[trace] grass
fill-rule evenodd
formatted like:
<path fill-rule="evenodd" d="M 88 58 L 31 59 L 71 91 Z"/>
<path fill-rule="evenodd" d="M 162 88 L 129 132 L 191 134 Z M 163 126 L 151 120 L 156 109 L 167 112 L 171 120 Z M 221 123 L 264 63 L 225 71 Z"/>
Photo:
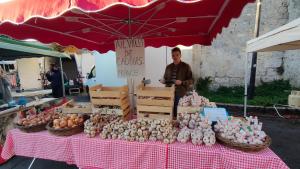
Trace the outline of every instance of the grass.
<path fill-rule="evenodd" d="M 286 105 L 288 102 L 288 95 L 289 95 L 292 88 L 288 81 L 280 80 L 275 80 L 277 81 L 270 82 L 266 82 L 261 85 L 256 87 L 255 90 L 255 94 L 254 99 L 250 100 L 248 100 L 248 104 L 251 105 L 267 106 L 271 106 L 275 104 L 282 104 Z M 203 96 L 208 98 L 210 101 L 222 103 L 243 104 L 244 100 L 244 87 L 221 87 L 215 91 L 209 90 L 208 87 L 211 81 L 208 77 L 204 79 L 200 79 L 197 81 L 196 88 L 198 93 Z"/>

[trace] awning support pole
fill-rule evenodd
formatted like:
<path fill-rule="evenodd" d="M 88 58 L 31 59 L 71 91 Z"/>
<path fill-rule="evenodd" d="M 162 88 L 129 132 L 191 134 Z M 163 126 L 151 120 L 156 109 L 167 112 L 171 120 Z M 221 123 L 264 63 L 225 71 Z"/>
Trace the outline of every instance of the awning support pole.
<path fill-rule="evenodd" d="M 248 97 L 249 99 L 253 99 L 255 91 L 255 82 L 256 76 L 257 58 L 257 52 L 253 52 L 252 55 L 251 69 L 250 78 L 249 89 L 249 93 Z M 255 23 L 254 36 L 255 38 L 259 36 L 260 25 L 261 11 L 261 0 L 257 0 L 257 4 L 256 15 Z"/>
<path fill-rule="evenodd" d="M 64 76 L 62 64 L 62 58 L 60 58 L 60 65 L 61 75 L 62 85 L 63 93 L 63 97 L 65 97 L 65 91 L 64 80 Z"/>
<path fill-rule="evenodd" d="M 248 79 L 247 81 L 248 77 L 247 79 L 248 75 L 248 53 L 246 53 L 245 62 L 244 64 L 245 68 L 244 83 L 244 117 L 248 116 L 247 115 L 247 85 L 248 87 L 247 83 Z"/>

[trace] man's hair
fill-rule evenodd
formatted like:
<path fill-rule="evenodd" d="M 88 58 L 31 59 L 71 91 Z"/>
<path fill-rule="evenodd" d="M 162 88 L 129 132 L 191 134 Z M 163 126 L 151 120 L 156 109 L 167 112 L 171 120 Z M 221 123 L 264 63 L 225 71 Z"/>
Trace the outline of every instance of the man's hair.
<path fill-rule="evenodd" d="M 179 52 L 181 55 L 181 52 L 180 48 L 176 47 L 172 49 L 172 53 L 175 52 Z"/>

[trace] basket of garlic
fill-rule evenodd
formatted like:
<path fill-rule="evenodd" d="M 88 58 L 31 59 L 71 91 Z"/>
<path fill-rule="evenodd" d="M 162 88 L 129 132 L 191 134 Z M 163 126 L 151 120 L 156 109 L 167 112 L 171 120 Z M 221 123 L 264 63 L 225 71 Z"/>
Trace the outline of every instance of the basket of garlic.
<path fill-rule="evenodd" d="M 35 107 L 32 108 L 26 112 L 20 112 L 25 114 L 28 113 L 28 115 L 26 117 L 19 115 L 19 118 L 17 122 L 13 124 L 15 125 L 14 126 L 24 132 L 30 133 L 33 132 L 37 132 L 41 131 L 46 130 L 46 126 L 48 122 L 52 120 L 57 114 L 55 114 L 53 110 L 50 110 L 38 113 Z"/>
<path fill-rule="evenodd" d="M 222 144 L 229 147 L 247 152 L 253 152 L 262 150 L 270 146 L 271 144 L 271 138 L 263 131 L 262 130 L 262 123 L 258 121 L 257 117 L 254 117 L 250 116 L 245 119 L 235 118 L 229 118 L 228 120 L 224 121 L 218 121 L 214 128 L 216 132 L 216 136 L 218 141 Z"/>
<path fill-rule="evenodd" d="M 98 113 L 100 114 L 94 114 L 90 115 L 90 119 L 86 120 L 84 123 L 84 132 L 86 135 L 86 136 L 91 138 L 94 137 L 101 132 L 104 126 L 111 122 L 115 120 L 123 118 L 121 117 L 123 116 L 119 116 L 114 114 L 102 114 Z"/>
<path fill-rule="evenodd" d="M 46 127 L 49 132 L 54 135 L 59 136 L 69 136 L 80 133 L 81 132 L 84 130 L 84 122 L 88 117 L 87 115 L 77 114 L 60 114 L 59 118 L 54 119 L 52 122 L 48 123 Z"/>

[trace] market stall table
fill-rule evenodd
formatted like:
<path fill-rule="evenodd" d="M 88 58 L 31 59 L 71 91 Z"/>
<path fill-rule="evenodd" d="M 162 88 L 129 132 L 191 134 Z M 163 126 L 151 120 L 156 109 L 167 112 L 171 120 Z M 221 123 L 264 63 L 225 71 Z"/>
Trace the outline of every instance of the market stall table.
<path fill-rule="evenodd" d="M 52 92 L 52 90 L 50 89 L 46 89 L 48 90 L 42 90 L 30 91 L 18 92 L 20 93 L 16 92 L 12 92 L 12 97 L 40 97 L 51 94 Z"/>
<path fill-rule="evenodd" d="M 27 108 L 33 106 L 43 105 L 43 104 L 56 100 L 56 98 L 43 98 L 41 99 L 32 101 L 32 102 L 27 103 L 25 108 Z M 0 117 L 5 116 L 11 114 L 13 114 L 19 111 L 20 110 L 20 106 L 18 104 L 17 106 L 11 107 L 10 108 L 0 112 Z M 9 105 L 5 104 L 4 105 L 0 105 L 0 107 L 6 107 Z"/>
<path fill-rule="evenodd" d="M 98 137 L 94 138 L 88 138 L 83 134 L 79 134 L 69 137 L 59 137 L 51 135 L 46 131 L 35 133 L 24 133 L 16 129 L 12 129 L 8 135 L 2 153 L 3 158 L 8 159 L 15 155 L 39 158 L 66 162 L 70 164 L 75 164 L 81 168 L 123 168 L 168 168 L 172 169 L 179 168 L 253 168 L 273 168 L 275 169 L 288 168 L 282 160 L 274 153 L 269 149 L 260 152 L 252 153 L 246 153 L 239 151 L 230 149 L 218 144 L 211 147 L 203 146 L 195 146 L 190 143 L 186 144 L 176 143 L 167 145 L 159 142 L 147 142 L 143 143 L 137 142 L 130 142 L 119 140 L 103 140 Z"/>

